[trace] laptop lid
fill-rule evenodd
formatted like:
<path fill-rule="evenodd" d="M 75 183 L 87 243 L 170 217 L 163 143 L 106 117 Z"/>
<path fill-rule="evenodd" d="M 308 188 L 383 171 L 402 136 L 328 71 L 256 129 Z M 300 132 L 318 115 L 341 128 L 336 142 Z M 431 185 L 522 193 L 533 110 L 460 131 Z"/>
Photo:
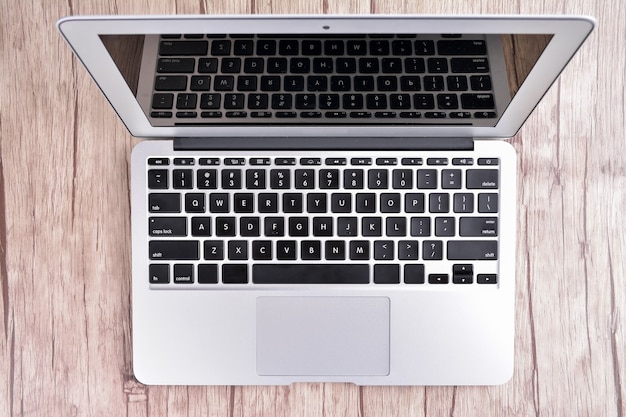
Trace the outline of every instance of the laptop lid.
<path fill-rule="evenodd" d="M 510 137 L 515 134 L 593 28 L 595 21 L 588 17 L 558 16 L 435 16 L 388 15 L 336 16 L 270 16 L 252 15 L 248 16 L 88 16 L 68 17 L 57 22 L 59 29 L 99 86 L 132 135 L 139 137 L 214 137 L 236 136 L 273 137 L 323 136 L 346 137 L 463 137 L 488 138 Z M 142 62 L 146 47 L 163 33 L 165 27 L 167 33 L 189 34 L 210 34 L 215 37 L 237 35 L 243 32 L 257 36 L 273 34 L 279 36 L 290 35 L 324 39 L 332 36 L 393 34 L 398 38 L 405 38 L 417 43 L 423 37 L 437 36 L 442 40 L 460 35 L 485 37 L 489 46 L 490 71 L 494 76 L 493 94 L 498 102 L 497 113 L 484 120 L 473 119 L 460 121 L 449 118 L 439 119 L 374 120 L 367 123 L 352 122 L 326 123 L 300 121 L 289 124 L 255 122 L 223 124 L 206 122 L 198 124 L 177 123 L 160 125 L 151 120 L 148 110 L 139 101 L 141 71 L 157 74 L 154 67 L 146 69 Z"/>

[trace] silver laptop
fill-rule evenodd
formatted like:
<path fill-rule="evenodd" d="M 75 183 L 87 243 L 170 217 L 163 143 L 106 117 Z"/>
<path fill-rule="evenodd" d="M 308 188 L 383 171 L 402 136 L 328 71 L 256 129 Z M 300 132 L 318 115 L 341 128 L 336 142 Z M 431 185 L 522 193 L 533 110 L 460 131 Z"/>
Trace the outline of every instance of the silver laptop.
<path fill-rule="evenodd" d="M 149 138 L 133 148 L 131 166 L 133 368 L 137 379 L 147 384 L 234 385 L 279 385 L 305 381 L 350 382 L 362 385 L 499 385 L 510 379 L 514 370 L 516 199 L 516 155 L 511 145 L 501 139 L 515 134 L 593 28 L 594 20 L 585 17 L 465 16 L 96 16 L 63 18 L 57 26 L 133 136 Z"/>

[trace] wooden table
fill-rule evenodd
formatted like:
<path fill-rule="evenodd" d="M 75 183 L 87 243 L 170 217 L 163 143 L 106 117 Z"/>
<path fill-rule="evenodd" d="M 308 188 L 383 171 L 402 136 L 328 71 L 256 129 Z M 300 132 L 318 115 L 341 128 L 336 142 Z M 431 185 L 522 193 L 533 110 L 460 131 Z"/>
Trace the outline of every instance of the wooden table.
<path fill-rule="evenodd" d="M 4 0 L 0 4 L 0 415 L 6 416 L 391 416 L 626 416 L 625 264 L 626 152 L 625 118 L 626 8 L 622 0 L 525 1 L 519 0 L 361 0 L 231 0 L 103 1 Z M 74 14 L 197 13 L 289 13 L 563 13 L 595 15 L 599 25 L 513 141 L 519 155 L 519 218 L 517 280 L 515 375 L 509 383 L 495 387 L 359 387 L 347 384 L 297 384 L 285 387 L 146 387 L 134 380 L 131 366 L 129 181 L 128 162 L 134 141 L 53 26 L 58 17 Z"/>

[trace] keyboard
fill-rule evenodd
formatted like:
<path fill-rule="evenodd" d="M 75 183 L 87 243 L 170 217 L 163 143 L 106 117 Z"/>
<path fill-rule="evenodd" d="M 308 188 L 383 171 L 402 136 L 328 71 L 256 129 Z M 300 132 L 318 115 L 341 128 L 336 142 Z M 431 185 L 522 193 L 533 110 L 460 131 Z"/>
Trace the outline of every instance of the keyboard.
<path fill-rule="evenodd" d="M 148 234 L 147 238 L 149 271 L 146 281 L 152 289 L 177 288 L 210 288 L 272 284 L 317 284 L 408 285 L 424 288 L 450 286 L 472 288 L 498 283 L 498 262 L 500 159 L 492 156 L 476 157 L 475 153 L 452 152 L 381 152 L 375 157 L 366 152 L 322 152 L 318 155 L 286 152 L 230 154 L 221 150 L 210 155 L 176 157 L 155 155 L 145 159 Z"/>
<path fill-rule="evenodd" d="M 210 35 L 162 35 L 154 41 L 156 73 L 148 109 L 153 125 L 242 124 L 439 124 L 443 123 L 468 124 L 492 123 L 497 116 L 487 41 L 483 35 L 439 35 L 426 38 L 422 35 L 371 35 L 332 37 L 308 36 L 289 37 L 273 35 Z"/>

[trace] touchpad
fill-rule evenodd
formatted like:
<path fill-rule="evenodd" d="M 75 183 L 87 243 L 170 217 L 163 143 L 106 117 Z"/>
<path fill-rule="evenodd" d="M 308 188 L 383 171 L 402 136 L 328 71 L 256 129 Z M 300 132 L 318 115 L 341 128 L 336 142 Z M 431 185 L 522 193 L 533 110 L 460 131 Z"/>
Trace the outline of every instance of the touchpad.
<path fill-rule="evenodd" d="M 383 376 L 389 374 L 390 302 L 387 297 L 258 297 L 257 302 L 257 371 L 259 375 L 276 376 L 284 375 L 337 376 Z"/>

